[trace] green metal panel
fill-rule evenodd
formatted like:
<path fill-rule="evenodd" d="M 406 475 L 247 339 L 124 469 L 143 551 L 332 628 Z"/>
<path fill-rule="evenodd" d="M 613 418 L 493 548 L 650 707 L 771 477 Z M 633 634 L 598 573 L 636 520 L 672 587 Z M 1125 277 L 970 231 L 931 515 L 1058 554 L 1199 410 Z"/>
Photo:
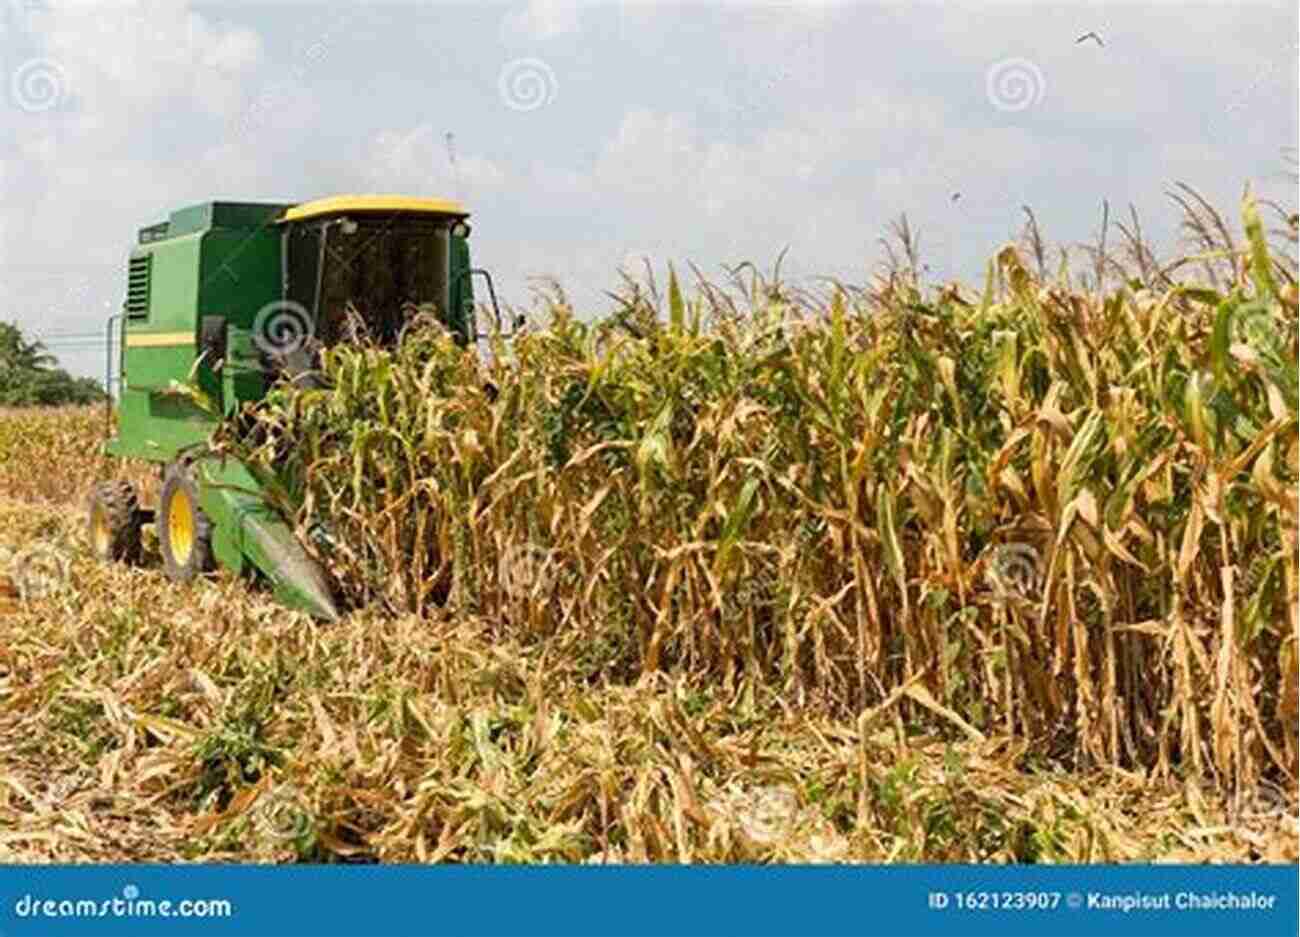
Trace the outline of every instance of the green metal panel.
<path fill-rule="evenodd" d="M 242 403 L 258 399 L 265 393 L 266 384 L 254 338 L 258 314 L 281 299 L 280 229 L 272 225 L 249 229 L 216 229 L 205 234 L 200 273 L 200 290 L 196 318 L 220 316 L 225 318 L 228 326 L 226 359 L 220 377 L 203 366 L 198 377 L 205 391 L 220 399 L 223 411 L 228 414 L 236 412 Z"/>
<path fill-rule="evenodd" d="M 177 210 L 172 213 L 168 222 L 168 236 L 173 237 L 219 228 L 236 229 L 253 229 L 269 225 L 291 205 L 274 203 L 209 202 Z"/>
<path fill-rule="evenodd" d="M 174 384 L 192 380 L 220 412 L 233 413 L 243 401 L 258 399 L 266 390 L 250 335 L 259 310 L 280 297 L 279 228 L 266 223 L 280 214 L 284 206 L 241 203 L 209 203 L 173 213 L 167 237 L 138 247 L 130 256 L 149 259 L 148 316 L 127 318 L 124 328 L 123 383 L 120 405 L 119 437 L 106 446 L 111 454 L 168 462 L 183 448 L 206 440 L 216 417 L 187 397 L 174 395 Z M 228 362 L 220 375 L 205 361 L 196 368 L 198 324 L 204 315 L 224 315 L 230 324 Z M 192 230 L 203 223 L 247 223 L 245 227 L 220 227 Z"/>
<path fill-rule="evenodd" d="M 450 281 L 458 286 L 453 291 L 453 308 L 449 310 L 447 327 L 464 342 L 473 341 L 477 326 L 474 320 L 474 302 L 472 278 L 469 274 L 471 267 L 468 239 L 452 236 L 450 243 Z"/>
<path fill-rule="evenodd" d="M 161 461 L 171 460 L 180 448 L 205 440 L 212 427 L 212 418 L 189 400 L 168 394 L 173 381 L 185 381 L 195 358 L 196 324 L 193 313 L 198 292 L 197 269 L 203 238 L 198 234 L 152 242 L 131 252 L 132 261 L 148 257 L 147 314 L 142 317 L 131 316 L 124 320 L 119 436 L 108 445 L 109 453 Z"/>

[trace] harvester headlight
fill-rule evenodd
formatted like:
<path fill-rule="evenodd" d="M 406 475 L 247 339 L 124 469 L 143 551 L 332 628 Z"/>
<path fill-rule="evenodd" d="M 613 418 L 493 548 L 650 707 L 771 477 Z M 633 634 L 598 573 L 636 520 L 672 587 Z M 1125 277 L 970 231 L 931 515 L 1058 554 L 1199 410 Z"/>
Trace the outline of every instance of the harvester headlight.
<path fill-rule="evenodd" d="M 469 224 L 462 220 L 454 223 L 451 229 L 452 236 L 463 239 L 469 237 L 471 230 Z"/>
<path fill-rule="evenodd" d="M 358 229 L 357 223 L 353 220 L 349 218 L 343 218 L 341 221 L 341 230 L 343 234 L 348 235 L 355 234 Z"/>

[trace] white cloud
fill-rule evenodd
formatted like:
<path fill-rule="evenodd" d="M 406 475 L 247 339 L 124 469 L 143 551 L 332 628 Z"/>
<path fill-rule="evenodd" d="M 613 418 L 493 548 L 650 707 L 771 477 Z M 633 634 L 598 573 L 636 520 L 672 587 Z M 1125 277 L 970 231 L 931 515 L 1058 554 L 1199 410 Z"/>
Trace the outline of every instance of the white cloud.
<path fill-rule="evenodd" d="M 207 198 L 301 198 L 338 191 L 403 191 L 461 198 L 475 213 L 475 257 L 494 271 L 503 299 L 525 296 L 524 277 L 551 272 L 596 306 L 629 257 L 698 261 L 705 270 L 745 258 L 766 267 L 790 243 L 786 271 L 860 274 L 870 267 L 883 226 L 903 210 L 944 258 L 972 270 L 1020 223 L 1019 204 L 1032 203 L 1051 238 L 1081 238 L 1095 228 L 1100 200 L 1133 201 L 1155 221 L 1166 206 L 1160 190 L 1173 177 L 1223 190 L 1230 215 L 1245 177 L 1283 169 L 1276 150 L 1295 133 L 1294 13 L 1256 6 L 1199 8 L 1190 19 L 1178 5 L 1122 5 L 1098 22 L 1081 6 L 1044 12 L 1023 4 L 872 5 L 523 2 L 476 17 L 437 5 L 335 5 L 319 15 L 274 15 L 254 4 L 189 6 L 116 2 L 40 13 L 31 31 L 5 36 L 5 85 L 25 59 L 49 59 L 60 84 L 58 106 L 25 114 L 0 96 L 0 184 L 7 227 L 0 226 L 0 307 L 44 325 L 52 304 L 24 266 L 57 265 L 67 255 L 111 266 L 97 301 L 120 300 L 120 262 L 135 228 Z M 986 71 L 995 61 L 1029 57 L 1047 78 L 1046 97 L 1024 112 L 1001 112 L 986 99 Z M 502 61 L 542 58 L 558 77 L 564 92 L 525 114 L 499 98 Z M 1074 36 L 1096 27 L 1107 38 L 1105 49 L 1073 45 Z M 456 172 L 452 171 L 443 132 L 455 128 Z"/>
<path fill-rule="evenodd" d="M 579 4 L 573 0 L 530 0 L 523 10 L 505 15 L 501 29 L 507 37 L 518 37 L 535 40 L 544 40 L 575 32 L 579 29 Z"/>
<path fill-rule="evenodd" d="M 449 151 L 447 139 L 427 123 L 409 129 L 380 131 L 369 139 L 362 151 L 359 163 L 360 176 L 372 191 L 397 192 L 444 197 L 465 198 L 467 193 L 478 195 L 501 186 L 508 180 L 505 172 L 494 162 L 476 154 L 459 152 L 453 140 Z"/>
<path fill-rule="evenodd" d="M 38 323 L 39 331 L 98 329 L 120 291 L 120 266 L 137 227 L 164 217 L 166 211 L 221 190 L 231 166 L 203 161 L 201 144 L 176 133 L 176 120 L 226 119 L 236 114 L 263 56 L 261 39 L 253 30 L 212 22 L 181 5 L 121 4 L 60 6 L 31 15 L 9 48 L 24 48 L 20 57 L 6 57 L 5 83 L 29 79 L 6 109 L 7 170 L 0 178 L 0 191 L 6 215 L 24 218 L 21 240 L 14 229 L 0 229 L 0 250 L 5 274 L 0 280 L 0 305 L 21 322 Z"/>
<path fill-rule="evenodd" d="M 181 6 L 161 6 L 128 3 L 111 5 L 57 7 L 51 10 L 43 32 L 45 55 L 67 75 L 67 95 L 81 112 L 131 110 L 133 116 L 143 116 L 139 109 L 157 107 L 169 100 L 183 100 L 199 111 L 221 117 L 237 106 L 242 83 L 248 74 L 260 64 L 263 54 L 261 39 L 250 29 L 215 24 Z"/>

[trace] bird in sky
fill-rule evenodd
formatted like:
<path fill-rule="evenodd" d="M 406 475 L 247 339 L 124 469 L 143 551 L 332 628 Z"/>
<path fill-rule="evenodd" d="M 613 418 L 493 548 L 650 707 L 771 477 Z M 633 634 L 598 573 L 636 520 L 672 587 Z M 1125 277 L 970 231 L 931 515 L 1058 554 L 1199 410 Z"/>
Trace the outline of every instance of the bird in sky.
<path fill-rule="evenodd" d="M 1076 44 L 1080 44 L 1089 39 L 1095 40 L 1098 45 L 1104 47 L 1104 43 L 1101 37 L 1094 31 L 1091 31 L 1081 36 L 1076 39 Z"/>
<path fill-rule="evenodd" d="M 952 194 L 950 201 L 954 202 L 958 201 L 961 197 L 961 192 L 956 192 Z"/>

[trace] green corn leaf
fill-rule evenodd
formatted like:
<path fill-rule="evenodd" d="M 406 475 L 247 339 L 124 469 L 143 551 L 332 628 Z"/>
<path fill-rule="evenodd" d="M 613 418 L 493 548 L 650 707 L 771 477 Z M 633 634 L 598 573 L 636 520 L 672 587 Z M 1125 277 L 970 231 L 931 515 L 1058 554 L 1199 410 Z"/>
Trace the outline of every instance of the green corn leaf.
<path fill-rule="evenodd" d="M 881 539 L 885 563 L 899 590 L 904 604 L 905 614 L 908 606 L 908 598 L 906 586 L 906 569 L 895 521 L 895 507 L 893 497 L 887 485 L 881 484 L 878 491 L 876 510 L 879 535 Z"/>
<path fill-rule="evenodd" d="M 1253 594 L 1238 622 L 1238 641 L 1243 645 L 1254 639 L 1260 632 L 1268 621 L 1268 612 L 1275 599 L 1278 589 L 1274 574 L 1279 568 L 1281 559 L 1278 555 L 1269 560 Z"/>
<path fill-rule="evenodd" d="M 844 376 L 847 346 L 844 302 L 842 294 L 837 290 L 832 300 L 831 309 L 831 367 L 830 389 L 833 393 L 839 388 Z"/>
<path fill-rule="evenodd" d="M 1210 345 L 1212 367 L 1216 378 L 1221 385 L 1226 385 L 1226 378 L 1232 334 L 1232 321 L 1238 305 L 1233 299 L 1227 299 L 1221 303 L 1216 313 Z"/>
<path fill-rule="evenodd" d="M 1202 447 L 1209 448 L 1209 437 L 1208 420 L 1202 374 L 1195 372 L 1189 375 L 1184 389 L 1183 400 L 1184 417 L 1192 438 Z"/>
<path fill-rule="evenodd" d="M 678 280 L 672 264 L 670 262 L 669 269 L 668 295 L 670 315 L 670 323 L 672 331 L 677 334 L 681 334 L 685 328 L 685 305 Z"/>
<path fill-rule="evenodd" d="M 1058 478 L 1058 502 L 1063 505 L 1072 501 L 1087 470 L 1087 466 L 1083 464 L 1083 458 L 1103 428 L 1104 424 L 1104 412 L 1098 408 L 1091 413 L 1075 436 L 1060 464 Z"/>
<path fill-rule="evenodd" d="M 1245 230 L 1251 248 L 1251 271 L 1257 294 L 1261 297 L 1276 297 L 1277 289 L 1272 272 L 1272 263 L 1263 226 L 1254 197 L 1248 190 L 1244 199 L 1242 210 Z"/>
<path fill-rule="evenodd" d="M 720 570 L 725 564 L 731 553 L 734 546 L 739 540 L 744 532 L 754 511 L 755 499 L 761 480 L 755 477 L 745 481 L 736 503 L 727 514 L 720 539 L 715 570 Z"/>

